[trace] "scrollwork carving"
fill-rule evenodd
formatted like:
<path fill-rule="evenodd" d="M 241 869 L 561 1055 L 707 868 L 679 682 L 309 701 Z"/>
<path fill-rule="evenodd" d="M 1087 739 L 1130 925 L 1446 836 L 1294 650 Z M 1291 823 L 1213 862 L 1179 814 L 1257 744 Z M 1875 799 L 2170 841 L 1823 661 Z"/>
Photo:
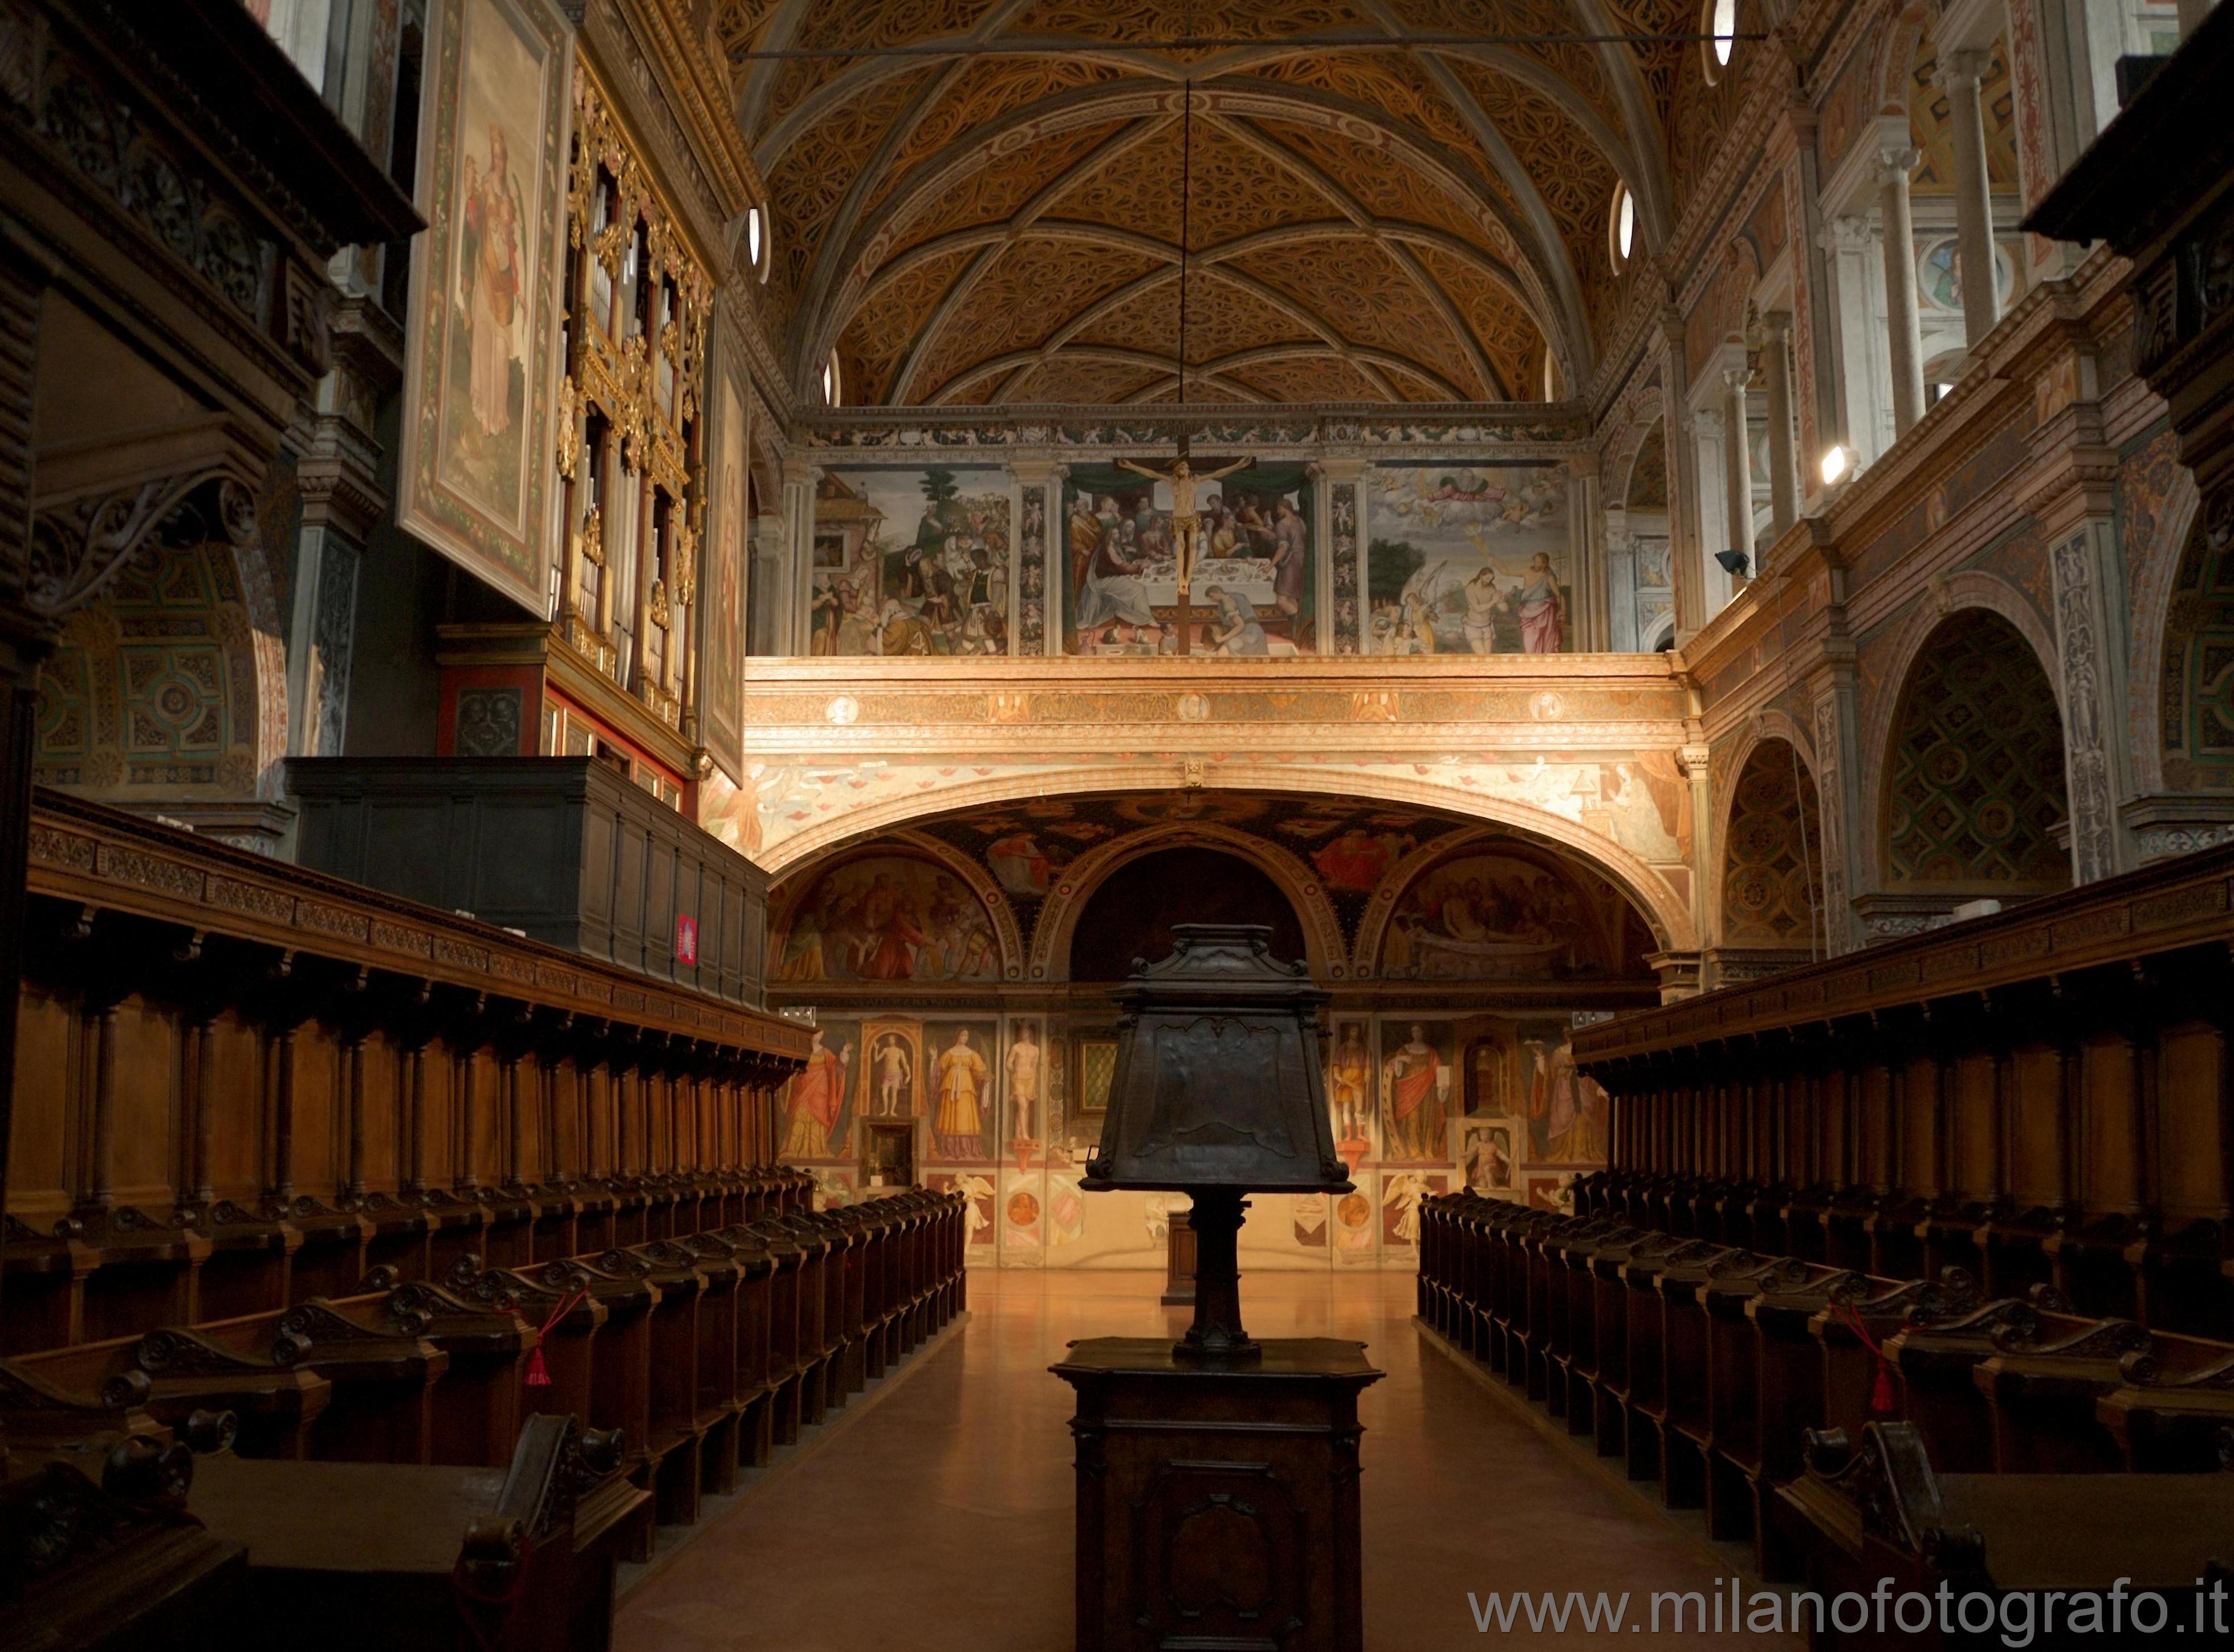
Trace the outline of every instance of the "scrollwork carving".
<path fill-rule="evenodd" d="M 257 528 L 254 496 L 231 478 L 205 470 L 70 500 L 39 513 L 34 520 L 24 599 L 42 617 L 57 620 L 97 599 L 156 537 L 219 536 L 237 546 L 252 543 Z"/>

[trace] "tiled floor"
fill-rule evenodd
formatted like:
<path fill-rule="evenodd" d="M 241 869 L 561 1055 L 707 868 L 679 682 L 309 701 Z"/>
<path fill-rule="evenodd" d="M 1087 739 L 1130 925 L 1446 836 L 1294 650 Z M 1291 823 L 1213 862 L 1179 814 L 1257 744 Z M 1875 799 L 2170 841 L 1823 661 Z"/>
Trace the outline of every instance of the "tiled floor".
<path fill-rule="evenodd" d="M 617 1642 L 622 1652 L 1067 1652 L 1071 1646 L 1073 1485 L 1068 1388 L 1045 1369 L 1074 1338 L 1178 1332 L 1186 1316 L 1156 1305 L 1161 1277 L 1138 1273 L 988 1271 L 970 1277 L 970 1321 L 870 1412 L 722 1517 L 623 1604 Z M 1629 1590 L 1636 1612 L 1653 1590 L 1707 1590 L 1729 1569 L 1711 1549 L 1643 1507 L 1424 1342 L 1411 1320 L 1414 1283 L 1408 1275 L 1254 1274 L 1243 1283 L 1245 1318 L 1255 1335 L 1328 1335 L 1362 1340 L 1388 1376 L 1362 1395 L 1367 1647 L 1414 1652 L 1481 1645 L 1467 1593 Z M 1561 1646 L 1644 1645 L 1624 1636 L 1517 1632 L 1514 1638 Z M 1712 1637 L 1733 1646 L 1800 1644 L 1734 1636 Z"/>

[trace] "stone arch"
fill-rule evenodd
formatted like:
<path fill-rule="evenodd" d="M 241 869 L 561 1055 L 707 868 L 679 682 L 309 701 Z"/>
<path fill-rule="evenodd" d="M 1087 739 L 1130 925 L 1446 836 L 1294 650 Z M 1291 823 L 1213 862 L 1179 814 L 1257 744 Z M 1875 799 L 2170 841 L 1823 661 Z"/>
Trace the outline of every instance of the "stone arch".
<path fill-rule="evenodd" d="M 2166 723 L 2164 703 L 2167 633 L 2176 591 L 2187 572 L 2188 555 L 2198 529 L 2199 499 L 2192 472 L 2173 460 L 2165 497 L 2155 515 L 2152 532 L 2127 539 L 2135 515 L 2129 499 L 2120 526 L 2133 622 L 2127 714 L 2135 784 L 2142 793 L 2158 789 L 2164 785 L 2163 755 Z M 2167 456 L 2176 450 L 2176 440 L 2166 434 Z"/>
<path fill-rule="evenodd" d="M 923 833 L 901 832 L 857 843 L 799 865 L 772 891 L 769 912 L 770 984 L 806 984 L 838 980 L 876 979 L 850 974 L 838 977 L 825 973 L 786 973 L 809 956 L 803 950 L 794 958 L 794 930 L 810 897 L 846 867 L 877 861 L 914 861 L 958 881 L 983 909 L 992 932 L 996 956 L 990 970 L 950 975 L 936 979 L 986 985 L 1021 979 L 1022 941 L 1014 912 L 1003 894 L 984 869 L 946 844 Z"/>
<path fill-rule="evenodd" d="M 2071 858 L 2062 838 L 2069 820 L 2063 725 L 2041 655 L 2005 617 L 1975 605 L 1955 611 L 1930 630 L 1900 684 L 1877 782 L 1879 885 L 1888 892 L 2037 893 L 2069 885 Z"/>
<path fill-rule="evenodd" d="M 1666 509 L 1665 477 L 1666 452 L 1664 416 L 1657 414 L 1634 427 L 1634 441 L 1624 440 L 1623 447 L 1616 452 L 1615 471 L 1620 486 L 1610 496 L 1626 509 L 1632 502 L 1632 494 L 1640 480 L 1637 467 L 1641 460 L 1649 467 L 1651 454 L 1656 449 L 1660 455 L 1659 504 L 1654 506 L 1648 499 L 1643 508 Z M 1644 478 L 1650 493 L 1649 477 Z"/>
<path fill-rule="evenodd" d="M 2001 577 L 1973 569 L 1931 582 L 1925 599 L 1911 607 L 1885 650 L 1884 670 L 1865 675 L 1865 689 L 1860 710 L 1861 795 L 1875 802 L 1881 800 L 1894 717 L 1904 687 L 1927 641 L 1943 622 L 1968 609 L 1983 609 L 2008 621 L 2024 637 L 2048 678 L 2060 714 L 2063 698 L 2058 652 L 2048 620 L 2022 591 Z M 1861 846 L 1872 878 L 1882 883 L 1881 833 L 1874 828 L 1865 835 Z"/>
<path fill-rule="evenodd" d="M 1911 4 L 1888 8 L 1887 26 L 1881 30 L 1871 79 L 1877 114 L 1909 117 L 1908 88 L 1919 48 L 1930 23 L 1923 5 Z M 1917 137 L 1911 128 L 1911 141 Z"/>
<path fill-rule="evenodd" d="M 1755 720 L 1731 758 L 1728 793 L 1717 800 L 1717 858 L 1708 898 L 1718 942 L 1726 947 L 1807 947 L 1812 955 L 1826 931 L 1824 848 L 1820 782 L 1810 742 L 1796 722 L 1781 712 L 1766 712 Z"/>
<path fill-rule="evenodd" d="M 1300 763 L 1251 765 L 1244 774 L 1212 773 L 1206 764 L 1201 784 L 1234 792 L 1322 794 L 1336 784 L 1344 794 L 1415 806 L 1493 825 L 1567 849 L 1630 898 L 1663 950 L 1689 950 L 1700 944 L 1689 901 L 1644 859 L 1613 839 L 1550 809 L 1460 786 L 1438 785 L 1419 778 Z M 925 817 L 1022 799 L 1118 792 L 1162 792 L 1183 789 L 1187 781 L 1171 762 L 1111 762 L 1066 767 L 1056 776 L 1044 770 L 1017 770 L 869 803 L 781 840 L 759 859 L 771 873 Z"/>
<path fill-rule="evenodd" d="M 2189 650 L 2208 631 L 2225 632 L 2234 623 L 2234 558 L 2211 551 L 2199 516 L 2199 498 L 2191 471 L 2178 466 L 2155 532 L 2146 545 L 2127 549 L 2135 620 L 2128 719 L 2138 789 L 2143 792 L 2234 789 L 2234 766 L 2218 780 L 2198 770 L 2187 726 L 2190 706 Z"/>
<path fill-rule="evenodd" d="M 1264 870 L 1295 910 L 1303 933 L 1307 961 L 1314 979 L 1343 979 L 1348 973 L 1341 924 L 1316 872 L 1294 853 L 1265 840 L 1214 822 L 1172 823 L 1114 839 L 1080 856 L 1053 888 L 1034 931 L 1028 976 L 1034 983 L 1067 980 L 1075 925 L 1096 890 L 1122 867 L 1149 854 L 1179 846 L 1212 847 Z"/>
<path fill-rule="evenodd" d="M 259 546 L 238 546 L 219 534 L 181 531 L 124 570 L 100 598 L 69 615 L 59 646 L 40 669 L 35 779 L 119 806 L 181 817 L 224 840 L 271 852 L 278 848 L 278 824 L 259 807 L 280 796 L 287 742 L 285 659 L 270 568 Z"/>
<path fill-rule="evenodd" d="M 1352 969 L 1358 979 L 1382 978 L 1384 952 L 1401 898 L 1425 878 L 1470 857 L 1494 852 L 1540 868 L 1574 887 L 1578 875 L 1594 878 L 1622 899 L 1628 911 L 1650 928 L 1650 922 L 1630 894 L 1594 866 L 1578 865 L 1573 857 L 1553 846 L 1506 833 L 1483 831 L 1439 838 L 1413 851 L 1388 870 L 1374 892 L 1359 925 Z M 1591 924 L 1593 939 L 1603 944 L 1606 957 L 1617 957 L 1625 925 L 1617 915 L 1610 915 L 1616 926 L 1610 933 Z"/>

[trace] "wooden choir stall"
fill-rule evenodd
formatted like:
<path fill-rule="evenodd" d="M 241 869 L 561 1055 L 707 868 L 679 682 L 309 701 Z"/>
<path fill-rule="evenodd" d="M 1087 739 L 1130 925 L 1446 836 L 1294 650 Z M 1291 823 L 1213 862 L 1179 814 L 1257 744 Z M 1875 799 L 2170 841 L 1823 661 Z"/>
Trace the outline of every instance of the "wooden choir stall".
<path fill-rule="evenodd" d="M 75 1646 L 140 1634 L 166 1599 L 233 1647 L 291 1642 L 310 1621 L 336 1647 L 595 1647 L 606 1643 L 617 1563 L 648 1557 L 660 1528 L 679 1526 L 946 1323 L 962 1305 L 959 1203 L 911 1188 L 843 1210 L 813 1211 L 809 1178 L 774 1162 L 774 1094 L 807 1044 L 799 1027 L 725 1001 L 99 806 L 42 793 L 33 819 L 0 1376 L 13 1542 L 107 1512 L 120 1537 L 27 1583 L 0 1612 L 0 1646 L 67 1622 Z"/>
<path fill-rule="evenodd" d="M 1250 1338 L 1240 1316 L 1236 1246 L 1249 1192 L 1349 1192 L 1351 1185 L 1333 1144 L 1315 1024 L 1327 994 L 1311 985 L 1303 966 L 1272 959 L 1269 927 L 1183 924 L 1170 957 L 1138 971 L 1115 995 L 1125 1015 L 1103 1138 L 1081 1185 L 1088 1192 L 1135 1188 L 1191 1192 L 1192 1325 L 1180 1342 L 1109 1336 L 1077 1342 L 1053 1372 L 1075 1389 L 1077 1652 L 1149 1652 L 1149 1649 L 1281 1647 L 1290 1652 L 1360 1652 L 1363 1643 L 1357 1394 L 1381 1376 L 1355 1342 Z"/>

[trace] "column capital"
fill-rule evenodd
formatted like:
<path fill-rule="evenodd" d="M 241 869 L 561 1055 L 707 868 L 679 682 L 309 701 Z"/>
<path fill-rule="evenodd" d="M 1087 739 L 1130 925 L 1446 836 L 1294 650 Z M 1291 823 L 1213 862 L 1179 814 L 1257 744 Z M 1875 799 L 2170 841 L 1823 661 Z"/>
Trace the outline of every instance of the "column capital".
<path fill-rule="evenodd" d="M 1762 313 L 1760 319 L 1764 338 L 1779 342 L 1788 340 L 1793 327 L 1793 317 L 1788 310 L 1778 310 Z"/>
<path fill-rule="evenodd" d="M 1819 249 L 1830 253 L 1859 254 L 1870 251 L 1875 243 L 1875 232 L 1869 219 L 1859 216 L 1842 216 L 1826 219 L 1816 238 Z"/>
<path fill-rule="evenodd" d="M 780 469 L 781 480 L 785 486 L 812 486 L 820 481 L 823 473 L 822 468 L 800 454 L 787 454 L 781 458 Z"/>
<path fill-rule="evenodd" d="M 1951 93 L 1958 89 L 1976 92 L 1989 66 L 1991 56 L 1989 49 L 1976 47 L 1963 47 L 1943 52 L 1938 58 L 1933 78 L 1935 84 Z"/>
<path fill-rule="evenodd" d="M 1922 155 L 1919 148 L 1909 147 L 1883 147 L 1877 153 L 1876 166 L 1878 181 L 1882 185 L 1896 185 L 1905 190 L 1911 184 L 1915 168 L 1920 164 Z"/>

